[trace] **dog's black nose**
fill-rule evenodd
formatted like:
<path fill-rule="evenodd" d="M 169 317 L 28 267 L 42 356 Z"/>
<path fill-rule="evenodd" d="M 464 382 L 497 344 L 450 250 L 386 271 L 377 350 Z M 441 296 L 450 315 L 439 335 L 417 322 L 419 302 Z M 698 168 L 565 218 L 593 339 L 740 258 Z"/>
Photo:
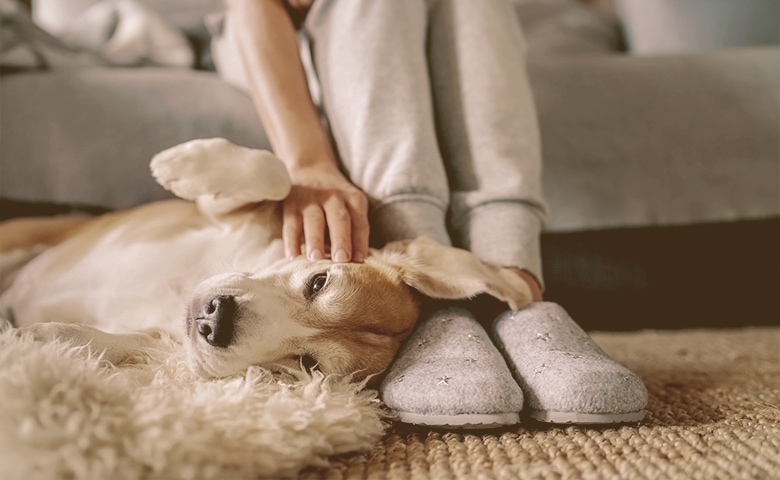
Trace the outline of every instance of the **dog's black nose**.
<path fill-rule="evenodd" d="M 203 305 L 199 314 L 195 321 L 198 332 L 211 346 L 224 348 L 227 347 L 232 341 L 234 331 L 236 311 L 236 302 L 233 296 L 217 296 L 207 302 Z"/>

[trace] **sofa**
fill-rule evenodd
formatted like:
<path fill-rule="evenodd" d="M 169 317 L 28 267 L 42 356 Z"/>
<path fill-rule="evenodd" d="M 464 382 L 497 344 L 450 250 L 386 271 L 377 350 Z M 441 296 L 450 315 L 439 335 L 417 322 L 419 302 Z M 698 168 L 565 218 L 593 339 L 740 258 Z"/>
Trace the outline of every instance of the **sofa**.
<path fill-rule="evenodd" d="M 547 299 L 561 303 L 586 330 L 620 330 L 778 324 L 780 317 L 774 301 L 778 287 L 780 231 L 780 45 L 764 45 L 675 53 L 635 55 L 626 50 L 618 14 L 571 0 L 518 0 L 517 11 L 529 42 L 528 68 L 537 105 L 543 144 L 545 193 L 552 215 L 541 242 Z M 98 56 L 59 46 L 57 36 L 36 32 L 50 62 L 9 60 L 7 48 L 0 59 L 0 218 L 82 211 L 97 213 L 170 197 L 149 175 L 148 162 L 157 151 L 194 138 L 222 136 L 244 146 L 271 148 L 247 94 L 222 80 L 213 69 L 208 46 L 219 34 L 218 19 L 205 15 L 220 2 L 197 1 L 198 14 L 172 9 L 158 13 L 180 31 L 194 52 L 192 65 L 118 65 Z M 3 0 L 4 21 L 13 13 L 16 23 L 3 21 L 4 36 L 19 43 L 30 29 L 19 27 L 20 9 Z"/>

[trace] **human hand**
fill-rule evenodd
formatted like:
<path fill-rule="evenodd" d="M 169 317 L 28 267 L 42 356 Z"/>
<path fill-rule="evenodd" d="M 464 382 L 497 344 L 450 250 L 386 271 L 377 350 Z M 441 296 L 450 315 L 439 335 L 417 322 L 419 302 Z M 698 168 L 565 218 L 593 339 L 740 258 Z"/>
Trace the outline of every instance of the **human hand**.
<path fill-rule="evenodd" d="M 283 202 L 283 240 L 286 255 L 291 258 L 302 254 L 302 239 L 305 246 L 305 254 L 309 259 L 316 260 L 325 258 L 326 234 L 330 237 L 331 258 L 337 262 L 362 262 L 368 254 L 369 233 L 368 212 L 368 201 L 366 195 L 349 181 L 336 167 L 328 163 L 294 169 L 290 173 L 293 186 L 289 195 Z"/>
<path fill-rule="evenodd" d="M 368 198 L 341 173 L 327 133 L 323 127 L 317 108 L 312 101 L 300 55 L 295 23 L 301 21 L 313 0 L 277 0 L 273 1 L 231 0 L 229 12 L 236 29 L 236 36 L 250 83 L 252 98 L 274 153 L 285 163 L 292 182 L 291 192 L 283 203 L 283 240 L 286 256 L 299 256 L 304 242 L 306 257 L 314 259 L 325 258 L 326 236 L 330 239 L 331 259 L 342 262 L 362 262 L 368 254 Z"/>

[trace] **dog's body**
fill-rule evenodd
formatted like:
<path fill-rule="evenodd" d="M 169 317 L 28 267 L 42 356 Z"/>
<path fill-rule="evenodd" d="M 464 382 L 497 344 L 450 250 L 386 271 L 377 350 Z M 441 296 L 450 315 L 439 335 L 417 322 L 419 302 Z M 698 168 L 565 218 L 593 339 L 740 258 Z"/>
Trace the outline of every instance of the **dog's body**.
<path fill-rule="evenodd" d="M 373 253 L 363 264 L 284 259 L 278 203 L 289 193 L 290 183 L 282 163 L 269 153 L 241 148 L 221 139 L 198 140 L 162 152 L 151 163 L 156 180 L 185 200 L 164 201 L 92 219 L 59 219 L 48 221 L 10 221 L 0 226 L 0 253 L 39 251 L 41 242 L 48 248 L 28 262 L 5 268 L 0 311 L 12 324 L 42 340 L 63 338 L 104 353 L 106 359 L 116 364 L 137 351 L 154 345 L 156 328 L 186 339 L 192 369 L 205 376 L 231 375 L 251 365 L 296 367 L 315 363 L 325 373 L 356 374 L 356 378 L 378 373 L 388 366 L 402 341 L 409 335 L 420 312 L 417 292 L 433 298 L 466 298 L 485 292 L 519 309 L 531 301 L 528 287 L 517 275 L 506 269 L 483 264 L 468 252 L 438 245 L 427 239 L 393 243 Z"/>

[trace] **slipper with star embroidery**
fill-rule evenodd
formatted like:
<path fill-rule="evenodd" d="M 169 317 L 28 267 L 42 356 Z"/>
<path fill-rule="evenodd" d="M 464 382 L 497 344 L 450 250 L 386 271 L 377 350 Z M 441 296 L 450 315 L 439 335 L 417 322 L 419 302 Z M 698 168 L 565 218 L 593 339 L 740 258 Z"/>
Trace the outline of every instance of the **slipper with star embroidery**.
<path fill-rule="evenodd" d="M 506 312 L 497 318 L 493 326 L 495 340 L 525 395 L 526 413 L 536 420 L 551 423 L 602 424 L 636 422 L 643 418 L 648 396 L 646 387 L 638 376 L 612 359 L 572 320 L 564 309 L 557 304 L 546 302 L 537 302 L 522 310 Z"/>
<path fill-rule="evenodd" d="M 523 405 L 523 395 L 500 353 L 493 344 L 487 333 L 468 311 L 453 307 L 436 311 L 421 322 L 402 348 L 380 386 L 380 395 L 385 404 L 398 415 L 399 422 L 445 428 L 488 428 L 517 424 Z"/>

